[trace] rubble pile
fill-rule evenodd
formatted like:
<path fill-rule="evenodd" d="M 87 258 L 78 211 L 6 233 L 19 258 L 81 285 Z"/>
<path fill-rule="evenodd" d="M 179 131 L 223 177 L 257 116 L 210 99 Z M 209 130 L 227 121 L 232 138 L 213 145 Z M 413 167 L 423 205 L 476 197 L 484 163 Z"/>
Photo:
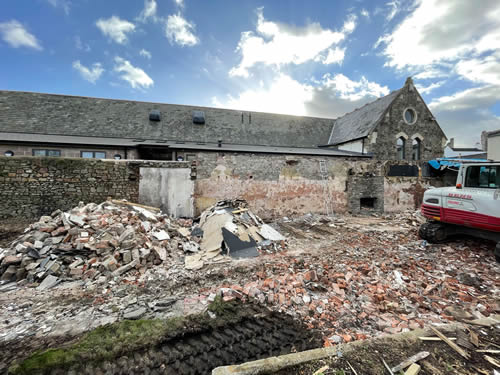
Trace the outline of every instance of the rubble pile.
<path fill-rule="evenodd" d="M 285 248 L 285 238 L 248 209 L 248 204 L 243 200 L 222 201 L 202 213 L 199 225 L 188 219 L 173 219 L 161 214 L 158 209 L 115 200 L 96 204 L 81 204 L 68 212 L 55 211 L 49 216 L 42 216 L 38 222 L 29 226 L 23 235 L 13 242 L 8 250 L 0 250 L 0 279 L 2 283 L 13 281 L 28 283 L 40 283 L 39 289 L 48 289 L 65 280 L 97 280 L 104 282 L 132 270 L 137 270 L 142 274 L 154 265 L 184 267 L 189 270 L 200 270 L 204 265 L 230 262 L 232 258 L 256 257 L 262 252 L 271 253 Z"/>
<path fill-rule="evenodd" d="M 233 200 L 224 200 L 207 209 L 202 213 L 198 227 L 193 228 L 193 233 L 202 235 L 199 252 L 185 258 L 185 268 L 190 269 L 200 269 L 206 264 L 211 264 L 225 261 L 224 254 L 237 258 L 244 258 L 255 257 L 259 255 L 259 251 L 269 253 L 284 250 L 286 238 L 269 225 L 265 223 L 248 209 L 248 204 L 245 200 L 235 199 Z"/>
<path fill-rule="evenodd" d="M 378 219 L 378 224 L 370 223 L 353 231 L 349 226 L 337 228 L 308 250 L 286 254 L 283 258 L 269 261 L 248 280 L 224 285 L 217 291 L 228 301 L 234 299 L 253 300 L 301 318 L 312 328 L 320 329 L 324 334 L 327 345 L 375 336 L 381 333 L 397 333 L 423 327 L 430 323 L 447 323 L 454 320 L 480 318 L 500 313 L 500 279 L 498 275 L 499 267 L 494 260 L 488 243 L 477 249 L 464 245 L 431 245 L 416 238 L 416 231 L 408 232 L 406 228 L 421 220 L 410 212 L 388 222 L 384 219 Z M 310 243 L 310 238 L 303 238 L 300 243 Z M 295 249 L 301 244 L 291 244 Z M 328 224 L 323 228 L 332 230 Z"/>
<path fill-rule="evenodd" d="M 192 220 L 174 221 L 159 212 L 126 202 L 114 201 L 107 201 L 100 204 L 91 203 L 86 205 L 81 204 L 68 212 L 55 211 L 49 216 L 42 216 L 39 221 L 29 226 L 23 235 L 11 244 L 10 248 L 0 252 L 0 273 L 2 282 L 25 280 L 29 283 L 40 282 L 39 289 L 47 289 L 64 280 L 73 279 L 94 280 L 102 277 L 102 281 L 121 275 L 133 269 L 143 272 L 154 265 L 174 263 L 184 254 L 178 249 L 197 251 L 200 237 L 191 235 Z"/>

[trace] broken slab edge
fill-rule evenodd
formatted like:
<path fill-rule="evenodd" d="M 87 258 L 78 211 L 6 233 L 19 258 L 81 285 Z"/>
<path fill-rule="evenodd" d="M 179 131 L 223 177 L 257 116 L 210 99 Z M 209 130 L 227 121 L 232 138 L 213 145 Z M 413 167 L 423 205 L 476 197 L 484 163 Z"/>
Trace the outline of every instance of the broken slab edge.
<path fill-rule="evenodd" d="M 278 356 L 244 363 L 239 365 L 234 365 L 218 367 L 212 370 L 212 375 L 250 375 L 271 374 L 275 372 L 317 360 L 329 358 L 338 356 L 339 351 L 343 355 L 355 350 L 359 346 L 372 342 L 388 338 L 412 340 L 418 340 L 418 336 L 434 336 L 432 329 L 418 329 L 413 331 L 389 335 L 383 335 L 366 340 L 361 340 L 337 345 L 330 347 L 314 349 L 306 351 Z M 453 324 L 442 325 L 437 328 L 442 332 L 448 333 L 464 327 L 461 323 L 451 323 Z"/>

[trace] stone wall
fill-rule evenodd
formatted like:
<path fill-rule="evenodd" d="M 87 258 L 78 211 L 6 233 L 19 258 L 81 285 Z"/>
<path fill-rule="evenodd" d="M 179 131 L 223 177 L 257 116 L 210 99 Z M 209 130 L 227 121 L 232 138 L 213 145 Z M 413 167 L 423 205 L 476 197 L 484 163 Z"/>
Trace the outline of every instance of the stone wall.
<path fill-rule="evenodd" d="M 197 152 L 195 162 L 159 162 L 147 161 L 20 157 L 0 157 L 0 218 L 16 217 L 35 218 L 59 208 L 65 210 L 81 202 L 100 202 L 110 197 L 132 201 L 141 202 L 140 189 L 141 169 L 154 168 L 192 168 L 188 173 L 181 173 L 184 179 L 194 179 L 194 193 L 191 199 L 192 187 L 185 191 L 192 183 L 184 184 L 172 183 L 168 190 L 184 197 L 194 204 L 194 217 L 220 199 L 242 198 L 248 201 L 252 210 L 265 219 L 302 215 L 309 213 L 326 213 L 327 195 L 331 200 L 331 212 L 395 212 L 419 207 L 425 189 L 431 186 L 443 186 L 442 181 L 436 178 L 410 177 L 388 177 L 387 172 L 396 162 L 349 158 L 268 154 L 253 154 L 210 152 Z M 324 179 L 320 170 L 320 160 L 324 160 L 327 172 Z M 158 195 L 171 194 L 158 189 Z"/>
<path fill-rule="evenodd" d="M 384 176 L 359 176 L 351 175 L 348 179 L 348 183 L 347 187 L 348 193 L 348 200 L 349 212 L 355 213 L 384 212 Z"/>
<path fill-rule="evenodd" d="M 344 212 L 348 210 L 348 201 L 347 180 L 349 172 L 354 173 L 372 173 L 379 174 L 381 165 L 369 159 L 328 158 L 313 156 L 303 156 L 259 154 L 213 153 L 198 153 L 197 180 L 195 187 L 195 208 L 197 214 L 220 199 L 240 197 L 246 199 L 254 211 L 263 218 L 273 218 L 287 216 L 303 215 L 310 212 L 317 213 L 326 213 L 326 188 L 331 198 L 331 207 L 334 212 Z M 322 179 L 319 161 L 324 159 L 328 175 L 326 181 Z"/>
<path fill-rule="evenodd" d="M 368 159 L 327 158 L 312 156 L 301 156 L 262 154 L 212 153 L 197 153 L 197 180 L 195 186 L 195 215 L 220 199 L 241 197 L 247 200 L 254 212 L 266 219 L 315 213 L 326 213 L 326 188 L 331 199 L 331 207 L 333 212 L 367 213 L 372 212 L 395 212 L 410 209 L 417 209 L 420 205 L 425 189 L 432 186 L 444 186 L 439 178 L 425 178 L 420 175 L 413 177 L 387 177 L 390 166 L 402 163 L 398 161 L 380 161 Z M 322 179 L 319 164 L 319 160 L 324 160 L 328 172 L 326 182 Z M 375 198 L 371 203 L 369 198 Z M 420 165 L 414 162 L 409 164 Z"/>
<path fill-rule="evenodd" d="M 104 201 L 109 197 L 137 202 L 139 197 L 140 166 L 178 168 L 189 168 L 189 163 L 181 162 L 150 162 L 60 158 L 38 157 L 0 157 L 0 218 L 14 217 L 21 218 L 35 218 L 45 214 L 49 214 L 57 209 L 67 210 L 82 201 L 86 203 Z"/>
<path fill-rule="evenodd" d="M 420 160 L 428 160 L 443 156 L 444 148 L 446 141 L 446 136 L 438 125 L 433 115 L 430 111 L 425 103 L 412 84 L 401 89 L 402 91 L 394 101 L 381 122 L 370 136 L 365 144 L 365 152 L 373 153 L 374 157 L 383 160 L 397 160 L 397 154 L 396 142 L 399 137 L 405 138 L 405 159 L 409 161 L 412 160 L 412 142 L 414 138 L 419 138 L 421 142 L 421 155 Z M 414 110 L 417 116 L 414 124 L 408 124 L 404 118 L 404 113 L 407 108 Z"/>

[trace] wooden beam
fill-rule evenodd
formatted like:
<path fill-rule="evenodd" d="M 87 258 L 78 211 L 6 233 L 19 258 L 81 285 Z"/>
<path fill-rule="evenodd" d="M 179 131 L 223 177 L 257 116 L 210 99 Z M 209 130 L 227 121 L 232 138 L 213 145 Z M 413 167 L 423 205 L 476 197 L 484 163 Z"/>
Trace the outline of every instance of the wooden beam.
<path fill-rule="evenodd" d="M 466 359 L 470 359 L 470 355 L 450 340 L 438 330 L 435 328 L 431 326 L 430 328 L 445 342 L 453 349 L 459 354 Z"/>

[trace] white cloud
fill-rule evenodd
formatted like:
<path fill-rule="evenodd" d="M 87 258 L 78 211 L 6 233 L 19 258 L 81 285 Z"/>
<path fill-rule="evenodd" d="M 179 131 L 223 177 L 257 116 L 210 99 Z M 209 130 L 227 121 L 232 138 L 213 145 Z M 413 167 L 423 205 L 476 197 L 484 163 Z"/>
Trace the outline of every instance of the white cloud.
<path fill-rule="evenodd" d="M 472 146 L 480 139 L 480 135 L 483 130 L 492 131 L 500 128 L 500 117 L 494 114 L 490 109 L 500 101 L 500 86 L 489 85 L 487 86 L 469 89 L 447 96 L 434 99 L 429 106 L 436 118 L 448 137 L 455 137 L 457 144 Z"/>
<path fill-rule="evenodd" d="M 115 59 L 115 64 L 114 71 L 120 73 L 121 73 L 120 78 L 126 81 L 130 84 L 132 88 L 147 88 L 153 85 L 154 81 L 141 69 L 133 66 L 130 62 L 118 56 Z"/>
<path fill-rule="evenodd" d="M 278 73 L 268 85 L 261 82 L 257 87 L 244 90 L 236 96 L 229 95 L 224 101 L 214 96 L 211 103 L 218 107 L 230 108 L 244 110 L 269 112 L 334 118 L 338 117 L 373 100 L 377 97 L 389 93 L 388 88 L 369 81 L 364 76 L 358 81 L 353 81 L 341 74 L 333 75 L 327 74 L 321 80 L 308 83 L 300 83 L 284 73 Z"/>
<path fill-rule="evenodd" d="M 174 0 L 174 2 L 178 7 L 183 8 L 184 6 L 184 0 Z"/>
<path fill-rule="evenodd" d="M 467 60 L 459 61 L 456 66 L 456 72 L 460 75 L 473 82 L 480 83 L 492 84 L 500 86 L 500 48 L 497 52 L 489 56 L 482 58 L 476 58 Z"/>
<path fill-rule="evenodd" d="M 216 98 L 212 100 L 213 104 L 221 107 L 253 111 L 281 113 L 296 115 L 306 115 L 306 110 L 305 103 L 312 100 L 313 96 L 313 87 L 299 83 L 286 75 L 281 74 L 266 88 L 248 89 L 239 94 L 236 98 L 229 96 L 227 100 L 222 103 Z"/>
<path fill-rule="evenodd" d="M 365 97 L 378 97 L 388 95 L 390 91 L 387 86 L 381 86 L 377 83 L 368 81 L 363 75 L 359 81 L 354 81 L 342 74 L 332 75 L 328 73 L 323 78 L 322 83 L 325 88 L 333 89 L 340 98 L 352 101 L 360 100 Z"/>
<path fill-rule="evenodd" d="M 480 7 L 475 1 L 433 0 L 417 0 L 415 10 L 395 28 L 393 32 L 380 38 L 377 45 L 386 44 L 383 52 L 388 58 L 387 65 L 398 68 L 427 66 L 436 63 L 455 61 L 472 53 L 480 53 L 494 50 L 500 48 L 500 2 L 496 0 L 482 0 Z"/>
<path fill-rule="evenodd" d="M 152 54 L 148 51 L 144 49 L 141 49 L 140 53 L 139 51 L 140 56 L 142 56 L 148 59 L 151 59 L 152 58 Z"/>
<path fill-rule="evenodd" d="M 429 105 L 432 110 L 441 111 L 457 111 L 482 107 L 483 108 L 490 107 L 500 100 L 500 86 L 489 85 L 491 86 L 468 89 L 454 94 L 434 99 Z"/>
<path fill-rule="evenodd" d="M 426 86 L 423 86 L 419 84 L 416 84 L 415 86 L 420 93 L 423 94 L 427 94 L 429 93 L 435 89 L 440 87 L 447 81 L 437 81 L 439 82 L 434 82 Z"/>
<path fill-rule="evenodd" d="M 177 14 L 168 16 L 165 30 L 166 36 L 171 44 L 175 43 L 181 46 L 193 46 L 199 43 L 199 38 L 195 34 L 195 24 L 188 21 L 179 13 Z"/>
<path fill-rule="evenodd" d="M 137 19 L 138 21 L 145 22 L 149 19 L 151 18 L 152 20 L 156 22 L 157 20 L 156 14 L 157 12 L 157 5 L 156 0 L 144 0 L 144 8 L 141 12 Z"/>
<path fill-rule="evenodd" d="M 256 31 L 247 31 L 242 33 L 236 51 L 241 54 L 241 60 L 238 66 L 232 68 L 229 73 L 232 76 L 248 77 L 250 68 L 260 63 L 266 65 L 278 67 L 287 64 L 301 64 L 311 60 L 322 61 L 326 60 L 325 54 L 328 49 L 344 40 L 347 34 L 353 31 L 356 26 L 355 16 L 350 15 L 344 24 L 341 32 L 328 29 L 323 29 L 319 23 L 313 23 L 301 28 L 265 20 L 263 13 L 263 8 L 257 8 L 257 22 Z M 338 51 L 336 57 L 339 57 Z"/>
<path fill-rule="evenodd" d="M 431 67 L 430 67 L 426 69 L 425 69 L 421 72 L 413 76 L 413 78 L 419 80 L 423 80 L 441 77 L 447 76 L 450 73 L 437 69 L 435 69 Z"/>
<path fill-rule="evenodd" d="M 80 37 L 79 36 L 75 36 L 74 40 L 75 42 L 75 47 L 80 50 L 87 52 L 91 52 L 91 48 L 87 43 L 83 43 Z"/>
<path fill-rule="evenodd" d="M 135 31 L 135 25 L 129 21 L 123 20 L 116 16 L 113 16 L 107 19 L 100 19 L 96 22 L 96 26 L 100 29 L 103 34 L 111 39 L 117 43 L 122 44 L 126 43 L 128 39 L 127 33 L 131 33 Z"/>
<path fill-rule="evenodd" d="M 397 14 L 400 10 L 400 1 L 398 0 L 392 0 L 385 4 L 390 8 L 388 15 L 387 13 L 386 19 L 387 21 L 391 21 Z"/>
<path fill-rule="evenodd" d="M 366 19 L 370 19 L 370 14 L 368 10 L 364 9 L 362 9 L 360 13 L 361 15 L 362 16 L 366 18 Z"/>
<path fill-rule="evenodd" d="M 15 48 L 24 47 L 30 48 L 38 50 L 43 50 L 42 46 L 34 35 L 27 31 L 25 27 L 21 23 L 16 20 L 12 20 L 0 24 L 0 32 L 2 35 L 2 39 L 11 46 Z"/>
<path fill-rule="evenodd" d="M 345 49 L 343 49 L 336 47 L 337 48 L 332 48 L 328 49 L 328 53 L 324 60 L 323 59 L 323 64 L 342 63 L 343 60 L 345 55 Z"/>
<path fill-rule="evenodd" d="M 79 72 L 82 77 L 83 78 L 93 84 L 98 80 L 104 71 L 102 67 L 101 63 L 98 62 L 93 64 L 91 68 L 85 67 L 85 66 L 81 64 L 79 60 L 73 62 L 73 68 Z"/>
<path fill-rule="evenodd" d="M 69 15 L 70 11 L 71 2 L 68 0 L 47 0 L 47 2 L 51 5 L 56 8 L 62 8 L 66 15 Z"/>

